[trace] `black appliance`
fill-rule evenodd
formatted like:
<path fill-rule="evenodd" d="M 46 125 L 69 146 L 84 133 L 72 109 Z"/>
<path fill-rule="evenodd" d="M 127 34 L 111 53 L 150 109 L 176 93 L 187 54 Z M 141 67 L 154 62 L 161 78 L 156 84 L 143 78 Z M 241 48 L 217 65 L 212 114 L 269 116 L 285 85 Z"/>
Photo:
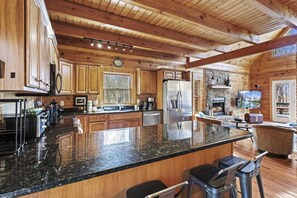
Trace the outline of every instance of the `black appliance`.
<path fill-rule="evenodd" d="M 60 117 L 59 112 L 63 110 L 59 104 L 53 99 L 51 103 L 48 105 L 47 109 L 49 112 L 49 119 L 50 125 L 54 126 L 55 125 L 57 124 L 59 117 Z"/>
<path fill-rule="evenodd" d="M 26 139 L 31 139 L 40 138 L 43 134 L 44 133 L 48 123 L 48 113 L 46 112 L 41 112 L 34 114 L 26 115 L 26 124 L 25 126 L 26 130 L 25 135 Z M 7 117 L 5 118 L 6 122 L 6 129 L 13 129 L 15 126 L 15 118 L 13 117 Z"/>
<path fill-rule="evenodd" d="M 59 72 L 58 70 L 57 72 L 57 68 L 55 64 L 50 64 L 50 90 L 49 94 L 52 95 L 56 95 L 56 93 L 60 94 L 62 87 L 62 76 Z"/>

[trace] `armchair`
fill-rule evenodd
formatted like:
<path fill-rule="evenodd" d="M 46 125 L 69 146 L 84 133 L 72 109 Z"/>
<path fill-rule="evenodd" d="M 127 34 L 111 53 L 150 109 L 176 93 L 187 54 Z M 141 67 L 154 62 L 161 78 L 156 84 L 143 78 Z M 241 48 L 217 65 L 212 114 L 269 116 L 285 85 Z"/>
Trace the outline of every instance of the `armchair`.
<path fill-rule="evenodd" d="M 293 153 L 294 145 L 294 133 L 297 131 L 294 129 L 277 126 L 269 125 L 265 125 L 261 124 L 263 125 L 252 125 L 252 131 L 255 144 L 257 149 L 261 151 L 267 151 L 272 154 L 281 155 L 287 156 L 288 155 Z"/>

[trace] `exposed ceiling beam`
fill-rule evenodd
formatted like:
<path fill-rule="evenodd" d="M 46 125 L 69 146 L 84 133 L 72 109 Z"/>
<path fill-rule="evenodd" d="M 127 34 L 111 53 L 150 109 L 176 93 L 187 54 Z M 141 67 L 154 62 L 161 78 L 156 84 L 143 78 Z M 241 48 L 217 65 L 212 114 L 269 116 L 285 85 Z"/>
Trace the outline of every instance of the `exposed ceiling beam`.
<path fill-rule="evenodd" d="M 152 11 L 156 11 L 161 14 L 165 15 L 172 18 L 181 18 L 195 25 L 201 25 L 211 30 L 225 35 L 230 36 L 236 39 L 245 41 L 251 43 L 258 43 L 259 39 L 258 35 L 250 33 L 249 31 L 240 28 L 232 24 L 226 22 L 219 19 L 197 10 L 192 9 L 186 6 L 180 4 L 172 0 L 164 0 L 160 1 L 152 0 L 123 0 L 124 2 L 129 3 L 135 4 L 141 7 L 144 5 L 146 9 L 151 9 Z"/>
<path fill-rule="evenodd" d="M 195 57 L 196 54 L 201 53 L 201 51 L 184 48 L 173 45 L 171 45 L 164 43 L 156 42 L 151 40 L 132 37 L 122 35 L 104 31 L 98 30 L 91 28 L 83 27 L 76 25 L 71 25 L 71 24 L 52 21 L 52 25 L 55 32 L 58 34 L 68 35 L 82 37 L 91 38 L 99 40 L 106 40 L 114 42 L 117 42 L 130 45 L 142 47 L 155 50 L 156 51 L 164 52 L 178 55 L 187 56 L 191 56 Z"/>
<path fill-rule="evenodd" d="M 173 62 L 175 62 L 181 64 L 185 64 L 186 60 L 186 57 L 179 56 L 167 53 L 164 53 L 148 50 L 136 48 L 134 47 L 132 53 L 128 50 L 124 51 L 121 49 L 116 50 L 114 47 L 111 49 L 104 48 L 98 49 L 97 45 L 93 46 L 90 45 L 90 41 L 83 39 L 73 37 L 69 37 L 58 35 L 57 36 L 57 41 L 59 45 L 64 45 L 72 47 L 78 47 L 96 51 L 96 52 L 100 52 L 102 54 L 123 55 L 129 57 L 141 58 L 154 61 Z"/>
<path fill-rule="evenodd" d="M 85 6 L 78 4 L 66 1 L 56 0 L 47 0 L 46 5 L 48 10 L 62 13 L 97 22 L 108 24 L 115 26 L 124 28 L 160 37 L 193 45 L 196 45 L 197 48 L 205 50 L 215 50 L 222 51 L 224 46 L 219 46 L 224 44 L 219 43 L 209 40 L 182 33 L 177 31 L 172 30 L 157 26 L 118 15 L 117 15 L 103 11 Z"/>
<path fill-rule="evenodd" d="M 109 66 L 113 66 L 113 61 L 117 56 L 103 56 L 99 54 L 81 51 L 78 49 L 74 50 L 64 49 L 64 47 L 63 46 L 59 46 L 60 58 L 67 59 L 65 60 L 70 60 L 76 63 L 86 64 L 90 64 L 91 63 L 95 65 Z M 130 59 L 125 57 L 121 57 L 124 63 L 123 67 L 128 68 L 133 68 L 154 69 L 158 69 L 158 67 L 160 67 L 164 66 L 168 67 L 168 66 L 173 69 L 175 68 L 184 69 L 184 66 L 180 65 L 171 64 L 167 64 L 142 60 L 143 59 L 134 60 L 136 59 Z"/>
<path fill-rule="evenodd" d="M 255 45 L 244 48 L 230 52 L 224 54 L 218 55 L 204 59 L 198 60 L 199 61 L 194 61 L 188 64 L 187 65 L 187 69 L 201 66 L 224 61 L 232 59 L 238 58 L 255 54 L 271 50 L 290 45 L 295 44 L 297 43 L 297 35 L 291 35 L 293 36 L 289 36 L 278 38 L 277 39 L 265 42 Z"/>
<path fill-rule="evenodd" d="M 278 0 L 244 0 L 248 3 L 264 13 L 272 17 L 273 18 L 281 20 L 281 21 L 287 25 L 287 26 L 296 28 L 297 26 L 297 13 L 292 10 L 288 7 L 284 5 Z"/>

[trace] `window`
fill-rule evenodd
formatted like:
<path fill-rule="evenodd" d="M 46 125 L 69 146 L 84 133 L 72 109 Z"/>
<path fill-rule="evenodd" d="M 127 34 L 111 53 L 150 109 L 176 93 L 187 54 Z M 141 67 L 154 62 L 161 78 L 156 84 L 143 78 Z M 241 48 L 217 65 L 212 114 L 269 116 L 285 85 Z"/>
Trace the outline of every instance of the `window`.
<path fill-rule="evenodd" d="M 275 57 L 286 56 L 290 55 L 294 55 L 297 51 L 296 48 L 296 44 L 292 45 L 291 45 L 279 48 L 272 51 L 272 55 Z M 290 30 L 287 34 L 286 36 L 295 35 L 297 34 L 297 30 L 295 29 L 290 29 Z"/>
<path fill-rule="evenodd" d="M 131 75 L 129 74 L 122 74 L 104 73 L 103 82 L 103 92 L 104 104 L 111 104 L 124 103 L 128 104 L 131 103 L 131 87 L 132 82 Z"/>

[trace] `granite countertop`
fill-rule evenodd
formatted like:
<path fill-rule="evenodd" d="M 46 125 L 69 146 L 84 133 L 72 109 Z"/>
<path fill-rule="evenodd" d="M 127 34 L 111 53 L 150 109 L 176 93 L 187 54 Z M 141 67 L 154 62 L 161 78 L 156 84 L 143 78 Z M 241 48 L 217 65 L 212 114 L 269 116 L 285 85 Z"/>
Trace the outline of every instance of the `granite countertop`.
<path fill-rule="evenodd" d="M 59 112 L 59 115 L 66 116 L 83 115 L 88 115 L 105 114 L 109 114 L 124 113 L 141 112 L 150 112 L 149 110 L 145 110 L 139 109 L 141 110 L 135 110 L 133 106 L 133 110 L 132 108 L 124 109 L 120 111 L 121 110 L 109 110 L 99 111 L 101 110 L 89 112 L 77 111 L 63 111 Z M 150 110 L 153 111 L 162 111 L 164 110 L 157 109 L 155 110 Z"/>
<path fill-rule="evenodd" d="M 212 125 L 200 122 L 184 122 L 167 125 L 158 125 L 132 128 L 114 129 L 83 134 L 78 134 L 71 128 L 54 127 L 47 131 L 44 137 L 38 142 L 31 142 L 26 145 L 24 150 L 19 157 L 12 155 L 0 156 L 0 197 L 13 197 L 27 194 L 87 179 L 137 166 L 184 154 L 251 137 L 252 134 L 243 130 L 232 129 L 220 126 Z"/>

